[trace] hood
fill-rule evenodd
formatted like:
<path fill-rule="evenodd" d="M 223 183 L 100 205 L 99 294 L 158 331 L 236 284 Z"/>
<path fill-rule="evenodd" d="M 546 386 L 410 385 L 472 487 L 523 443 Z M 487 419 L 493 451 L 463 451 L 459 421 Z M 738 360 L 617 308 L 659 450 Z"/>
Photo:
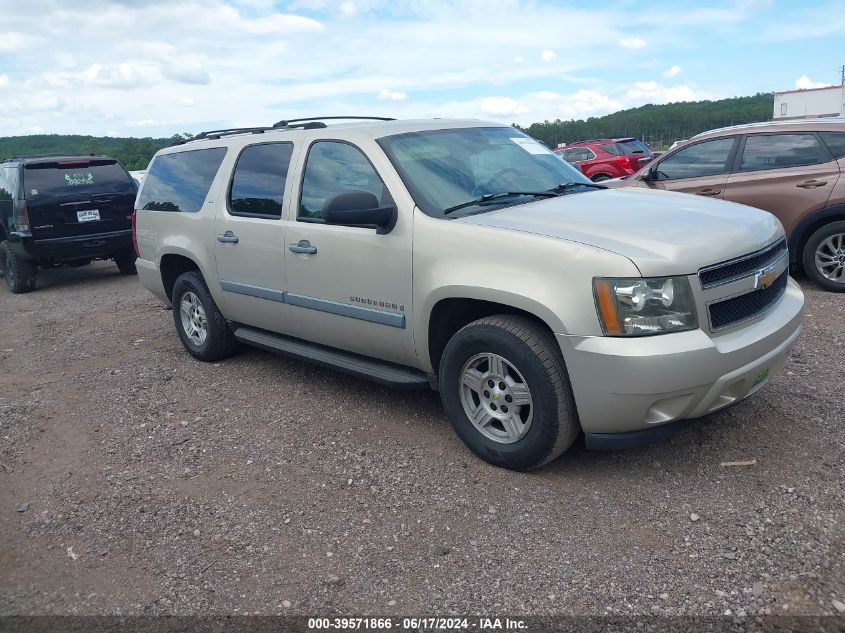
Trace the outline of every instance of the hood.
<path fill-rule="evenodd" d="M 586 244 L 623 255 L 633 261 L 644 276 L 695 274 L 700 268 L 753 252 L 767 246 L 784 233 L 780 223 L 771 213 L 743 205 L 686 194 L 631 188 L 591 191 L 546 199 L 462 218 L 456 221 L 524 232 Z"/>

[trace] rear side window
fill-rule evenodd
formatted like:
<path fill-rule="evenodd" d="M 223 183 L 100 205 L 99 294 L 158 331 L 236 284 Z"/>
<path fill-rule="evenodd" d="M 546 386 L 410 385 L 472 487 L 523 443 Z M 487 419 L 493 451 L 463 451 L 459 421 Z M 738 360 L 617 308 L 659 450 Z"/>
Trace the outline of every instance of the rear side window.
<path fill-rule="evenodd" d="M 203 204 L 216 174 L 226 153 L 226 148 L 210 148 L 159 155 L 155 158 L 145 178 L 138 203 L 138 208 L 144 210 L 187 212 L 192 213 L 199 211 Z"/>
<path fill-rule="evenodd" d="M 580 162 L 592 160 L 596 158 L 596 155 L 588 148 L 574 148 L 572 149 L 566 150 L 566 160 L 569 162 Z"/>
<path fill-rule="evenodd" d="M 293 149 L 293 143 L 271 143 L 248 146 L 241 153 L 237 161 L 230 190 L 228 210 L 230 214 L 249 217 L 281 218 L 285 185 Z"/>
<path fill-rule="evenodd" d="M 25 197 L 29 199 L 48 197 L 84 195 L 103 193 L 133 193 L 136 189 L 136 185 L 125 170 L 114 160 L 89 160 L 81 159 L 64 161 L 29 164 L 24 166 L 24 185 Z"/>
<path fill-rule="evenodd" d="M 826 162 L 830 159 L 825 149 L 813 133 L 794 133 L 790 134 L 749 135 L 746 139 L 740 167 L 740 171 L 752 171 L 785 168 L 816 164 Z"/>
<path fill-rule="evenodd" d="M 13 167 L 4 167 L 0 169 L 0 202 L 7 202 L 12 200 L 16 197 L 17 189 L 17 168 Z"/>
<path fill-rule="evenodd" d="M 820 135 L 822 139 L 836 160 L 845 157 L 845 132 L 821 132 Z"/>
<path fill-rule="evenodd" d="M 727 137 L 699 143 L 685 147 L 668 156 L 657 164 L 654 169 L 658 180 L 669 180 L 717 175 L 731 171 L 728 163 L 735 141 L 735 137 Z"/>

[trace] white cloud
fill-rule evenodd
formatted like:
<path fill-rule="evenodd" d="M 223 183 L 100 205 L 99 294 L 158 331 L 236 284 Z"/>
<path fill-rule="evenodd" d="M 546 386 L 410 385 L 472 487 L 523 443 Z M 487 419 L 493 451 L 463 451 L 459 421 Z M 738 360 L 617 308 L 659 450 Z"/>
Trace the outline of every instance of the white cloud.
<path fill-rule="evenodd" d="M 521 64 L 524 62 L 524 58 L 521 56 L 516 56 L 513 58 L 513 62 L 516 64 Z"/>
<path fill-rule="evenodd" d="M 382 89 L 378 95 L 378 100 L 389 101 L 402 101 L 407 100 L 408 96 L 405 92 L 397 91 L 392 91 L 388 89 Z"/>
<path fill-rule="evenodd" d="M 665 71 L 661 74 L 665 77 L 670 78 L 678 76 L 682 71 L 682 67 L 678 65 L 674 65 Z"/>
<path fill-rule="evenodd" d="M 350 1 L 346 1 L 341 4 L 339 8 L 341 14 L 345 17 L 354 17 L 358 13 L 356 5 Z"/>
<path fill-rule="evenodd" d="M 528 109 L 512 98 L 511 97 L 487 97 L 482 99 L 481 104 L 481 111 L 485 114 L 498 116 L 518 114 L 528 112 Z"/>
<path fill-rule="evenodd" d="M 665 103 L 702 100 L 712 98 L 706 93 L 697 91 L 690 85 L 665 86 L 653 81 L 644 82 L 638 81 L 624 94 L 624 99 L 632 104 L 653 103 Z"/>
<path fill-rule="evenodd" d="M 550 62 L 555 60 L 557 56 L 553 50 L 547 49 L 542 51 L 541 56 L 542 61 L 546 62 Z"/>
<path fill-rule="evenodd" d="M 38 126 L 33 126 L 29 128 L 30 135 L 31 134 L 41 134 L 45 131 L 42 127 Z"/>
<path fill-rule="evenodd" d="M 10 80 L 7 74 L 3 73 L 5 74 L 0 74 L 0 88 L 4 88 L 6 87 L 10 84 Z"/>
<path fill-rule="evenodd" d="M 817 82 L 813 81 L 805 74 L 798 78 L 795 82 L 795 87 L 798 89 L 809 89 L 825 87 L 831 84 L 824 82 Z"/>
<path fill-rule="evenodd" d="M 16 52 L 23 49 L 32 47 L 41 42 L 41 38 L 17 32 L 5 32 L 0 34 L 0 52 Z"/>
<path fill-rule="evenodd" d="M 619 40 L 619 45 L 624 48 L 633 50 L 640 49 L 644 48 L 647 44 L 645 40 L 639 37 L 627 37 Z"/>

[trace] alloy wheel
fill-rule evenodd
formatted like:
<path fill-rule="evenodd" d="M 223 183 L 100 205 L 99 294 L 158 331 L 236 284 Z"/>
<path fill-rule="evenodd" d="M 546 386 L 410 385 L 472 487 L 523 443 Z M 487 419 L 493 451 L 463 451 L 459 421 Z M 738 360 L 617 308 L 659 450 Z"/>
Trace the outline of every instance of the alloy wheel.
<path fill-rule="evenodd" d="M 208 329 L 207 320 L 204 308 L 196 295 L 192 291 L 188 291 L 183 294 L 180 304 L 180 313 L 182 326 L 185 333 L 191 342 L 198 347 L 202 346 L 205 342 L 208 336 Z"/>
<path fill-rule="evenodd" d="M 845 234 L 840 233 L 831 235 L 821 241 L 816 249 L 815 256 L 815 263 L 818 271 L 825 278 L 838 283 L 845 283 Z"/>
<path fill-rule="evenodd" d="M 498 443 L 508 444 L 516 442 L 523 438 L 529 430 L 533 417 L 534 408 L 532 396 L 528 385 L 522 375 L 510 361 L 495 353 L 482 353 L 471 357 L 465 364 L 460 374 L 459 381 L 460 396 L 464 411 L 475 428 L 487 438 Z"/>

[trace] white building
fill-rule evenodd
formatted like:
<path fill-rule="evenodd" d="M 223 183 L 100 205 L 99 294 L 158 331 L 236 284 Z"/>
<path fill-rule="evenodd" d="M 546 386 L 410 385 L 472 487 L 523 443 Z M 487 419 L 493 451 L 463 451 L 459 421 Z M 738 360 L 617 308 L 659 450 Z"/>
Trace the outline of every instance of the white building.
<path fill-rule="evenodd" d="M 841 86 L 831 86 L 820 88 L 774 92 L 774 119 L 793 119 L 840 116 L 845 116 L 845 83 Z"/>

